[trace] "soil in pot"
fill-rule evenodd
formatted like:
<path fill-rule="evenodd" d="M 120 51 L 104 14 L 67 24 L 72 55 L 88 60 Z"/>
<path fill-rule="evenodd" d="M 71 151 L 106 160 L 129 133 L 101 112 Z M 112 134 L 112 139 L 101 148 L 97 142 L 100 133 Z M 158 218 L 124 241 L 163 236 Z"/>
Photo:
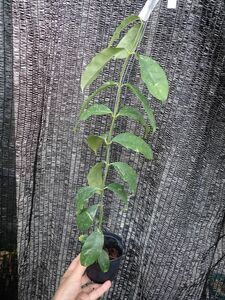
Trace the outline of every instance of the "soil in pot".
<path fill-rule="evenodd" d="M 120 256 L 119 252 L 116 248 L 110 247 L 109 249 L 105 248 L 103 249 L 108 253 L 110 261 L 115 259 L 119 257 Z"/>
<path fill-rule="evenodd" d="M 87 268 L 87 275 L 93 282 L 98 283 L 103 283 L 108 280 L 112 281 L 115 277 L 117 275 L 124 251 L 124 246 L 120 237 L 114 234 L 110 233 L 105 233 L 104 236 L 104 249 L 108 252 L 110 260 L 110 266 L 108 272 L 102 272 L 98 264 L 96 263 L 92 265 Z"/>

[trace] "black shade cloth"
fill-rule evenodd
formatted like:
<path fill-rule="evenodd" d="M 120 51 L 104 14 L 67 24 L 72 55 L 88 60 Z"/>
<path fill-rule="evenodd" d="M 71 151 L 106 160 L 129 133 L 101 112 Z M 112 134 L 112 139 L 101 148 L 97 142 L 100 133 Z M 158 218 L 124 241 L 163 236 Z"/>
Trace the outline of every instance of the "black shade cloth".
<path fill-rule="evenodd" d="M 17 273 L 16 250 L 17 246 L 16 239 L 17 228 L 16 211 L 16 181 L 15 142 L 15 128 L 14 115 L 13 92 L 13 54 L 12 31 L 12 2 L 4 0 L 6 1 L 0 1 L 0 299 L 13 300 L 17 298 Z"/>
<path fill-rule="evenodd" d="M 115 146 L 112 158 L 124 160 L 135 167 L 139 174 L 138 193 L 130 201 L 128 211 L 124 211 L 122 204 L 109 196 L 106 203 L 107 221 L 106 228 L 123 237 L 126 244 L 126 255 L 119 274 L 111 290 L 104 298 L 116 300 L 127 299 L 175 300 L 219 299 L 223 293 L 223 277 L 214 278 L 224 273 L 224 238 L 220 239 L 224 232 L 225 134 L 225 104 L 224 100 L 225 86 L 224 76 L 225 36 L 224 24 L 225 6 L 223 0 L 177 0 L 177 10 L 167 9 L 167 0 L 162 0 L 154 11 L 146 29 L 140 51 L 155 58 L 166 69 L 170 83 L 170 97 L 164 106 L 149 97 L 157 119 L 158 129 L 155 135 L 149 139 L 154 151 L 154 160 L 148 163 L 142 157 Z M 14 97 L 16 124 L 16 164 L 18 213 L 19 299 L 51 299 L 61 276 L 72 259 L 81 250 L 77 239 L 79 234 L 75 222 L 75 207 L 74 198 L 76 190 L 85 183 L 85 177 L 90 166 L 96 159 L 84 143 L 84 137 L 90 132 L 104 132 L 107 127 L 106 119 L 93 119 L 81 126 L 77 136 L 72 131 L 83 97 L 79 87 L 81 72 L 94 54 L 104 48 L 118 23 L 127 15 L 138 13 L 146 1 L 133 1 L 83 0 L 77 1 L 13 0 Z M 92 85 L 90 92 L 105 79 L 111 79 L 117 76 L 112 62 L 105 70 L 104 76 Z M 128 70 L 127 78 L 137 86 L 141 83 L 136 63 Z M 120 121 L 117 130 L 139 132 L 139 127 L 127 121 Z M 110 104 L 110 93 L 102 95 L 98 102 Z M 136 106 L 136 101 L 128 92 L 124 101 Z"/>
<path fill-rule="evenodd" d="M 15 133 L 13 95 L 13 82 L 12 57 L 12 16 L 11 5 L 9 1 L 1 2 L 0 19 L 0 26 L 1 30 L 0 35 L 0 129 L 1 127 L 0 136 L 0 207 L 1 211 L 0 232 L 0 250 L 12 251 L 16 249 L 16 191 L 15 166 Z"/>

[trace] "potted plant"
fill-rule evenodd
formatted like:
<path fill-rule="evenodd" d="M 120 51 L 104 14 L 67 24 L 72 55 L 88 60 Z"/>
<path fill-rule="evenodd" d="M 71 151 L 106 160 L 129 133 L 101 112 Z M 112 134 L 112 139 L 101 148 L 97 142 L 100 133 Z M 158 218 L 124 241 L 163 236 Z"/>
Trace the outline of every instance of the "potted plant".
<path fill-rule="evenodd" d="M 82 91 L 92 84 L 109 61 L 118 59 L 121 63 L 121 70 L 116 81 L 111 80 L 104 83 L 91 94 L 87 98 L 82 106 L 79 116 L 79 120 L 75 128 L 82 122 L 93 116 L 105 117 L 107 115 L 110 119 L 107 132 L 101 132 L 97 135 L 90 134 L 87 138 L 87 144 L 92 151 L 96 154 L 102 146 L 104 155 L 101 161 L 97 161 L 95 165 L 90 168 L 87 177 L 87 185 L 79 189 L 76 195 L 76 217 L 77 225 L 81 233 L 79 239 L 83 244 L 81 252 L 81 265 L 88 266 L 87 273 L 90 278 L 97 283 L 101 283 L 108 279 L 112 280 L 118 268 L 120 258 L 124 251 L 124 246 L 122 240 L 116 235 L 112 233 L 104 233 L 103 225 L 104 213 L 104 203 L 108 193 L 112 193 L 127 206 L 129 201 L 129 197 L 134 197 L 137 189 L 138 179 L 136 172 L 132 167 L 125 162 L 111 161 L 111 154 L 112 144 L 124 147 L 129 150 L 134 151 L 142 155 L 148 160 L 153 159 L 153 153 L 151 148 L 145 139 L 156 131 L 156 121 L 148 100 L 139 88 L 126 81 L 126 72 L 129 61 L 134 58 L 138 61 L 140 68 L 141 79 L 152 96 L 162 103 L 167 99 L 169 90 L 167 78 L 164 71 L 157 62 L 150 57 L 140 54 L 137 50 L 143 36 L 146 20 L 149 16 L 150 10 L 146 11 L 146 6 L 144 11 L 142 11 L 139 16 L 129 16 L 125 18 L 115 31 L 107 47 L 95 55 L 84 71 L 81 78 L 81 87 Z M 131 132 L 122 132 L 116 135 L 113 133 L 119 118 L 129 118 L 138 123 L 143 127 L 143 138 Z M 142 107 L 143 111 L 141 112 L 135 108 L 122 102 L 122 97 L 127 88 L 135 96 Z M 96 96 L 99 98 L 101 92 L 109 89 L 114 89 L 115 95 L 111 100 L 112 107 L 108 107 L 99 100 L 96 103 Z M 120 178 L 120 182 L 111 182 L 109 176 L 109 170 L 113 170 Z M 90 198 L 95 199 L 94 205 Z M 122 180 L 125 184 L 121 185 Z"/>

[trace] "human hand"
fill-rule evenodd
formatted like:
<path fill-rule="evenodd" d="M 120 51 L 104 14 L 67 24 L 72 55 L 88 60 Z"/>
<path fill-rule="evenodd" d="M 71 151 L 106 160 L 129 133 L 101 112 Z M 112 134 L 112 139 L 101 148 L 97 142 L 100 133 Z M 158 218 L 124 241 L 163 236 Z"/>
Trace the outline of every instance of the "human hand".
<path fill-rule="evenodd" d="M 86 268 L 81 265 L 80 260 L 80 255 L 78 255 L 72 262 L 65 273 L 62 278 L 59 286 L 53 299 L 54 300 L 96 300 L 104 294 L 111 286 L 111 282 L 107 281 L 103 284 L 89 283 L 90 279 L 85 275 L 83 275 Z"/>

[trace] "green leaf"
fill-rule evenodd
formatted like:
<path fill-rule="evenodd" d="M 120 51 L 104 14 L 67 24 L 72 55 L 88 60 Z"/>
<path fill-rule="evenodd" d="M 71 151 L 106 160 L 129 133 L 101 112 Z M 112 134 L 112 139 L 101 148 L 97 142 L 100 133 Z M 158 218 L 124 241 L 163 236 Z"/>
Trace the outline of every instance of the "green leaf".
<path fill-rule="evenodd" d="M 149 104 L 149 102 L 147 98 L 142 94 L 140 90 L 129 83 L 125 84 L 130 90 L 140 101 L 148 117 L 149 123 L 152 129 L 153 134 L 156 130 L 156 121 L 152 110 Z"/>
<path fill-rule="evenodd" d="M 141 77 L 144 82 L 146 85 L 150 93 L 151 94 L 157 99 L 163 102 L 167 99 L 169 91 L 169 86 L 168 82 L 167 77 L 164 71 L 158 63 L 150 57 L 145 56 L 141 55 L 138 55 L 139 64 L 140 64 L 141 73 Z"/>
<path fill-rule="evenodd" d="M 98 258 L 98 263 L 102 271 L 103 272 L 107 272 L 109 270 L 110 262 L 108 253 L 104 250 L 103 249 L 99 257 Z"/>
<path fill-rule="evenodd" d="M 77 225 L 79 229 L 79 230 L 83 231 L 87 231 L 93 223 L 95 217 L 98 209 L 99 205 L 93 205 L 88 208 L 83 210 L 80 214 L 77 215 Z"/>
<path fill-rule="evenodd" d="M 124 187 L 120 184 L 116 183 L 112 183 L 110 184 L 106 187 L 106 188 L 115 193 L 119 200 L 122 200 L 126 205 L 128 202 L 128 194 L 124 189 Z"/>
<path fill-rule="evenodd" d="M 90 135 L 89 137 L 88 135 L 87 142 L 87 143 L 91 150 L 92 149 L 95 153 L 97 156 L 97 152 L 99 148 L 100 148 L 104 141 L 104 138 L 100 137 L 101 136 Z"/>
<path fill-rule="evenodd" d="M 123 50 L 124 49 L 114 48 L 105 48 L 107 49 L 103 49 L 100 53 L 96 54 L 96 55 L 87 66 L 85 70 L 82 75 L 81 80 L 81 87 L 82 91 L 94 81 L 105 66 L 116 54 Z"/>
<path fill-rule="evenodd" d="M 136 192 L 137 186 L 137 175 L 134 169 L 127 164 L 122 162 L 115 162 L 111 164 L 115 169 L 121 178 L 128 183 L 129 189 L 133 194 Z"/>
<path fill-rule="evenodd" d="M 142 153 L 146 159 L 153 159 L 153 154 L 152 150 L 148 144 L 141 138 L 131 133 L 121 133 L 113 138 L 112 141 L 121 145 L 128 149 L 130 149 L 138 153 Z"/>
<path fill-rule="evenodd" d="M 121 116 L 128 117 L 134 120 L 139 122 L 144 127 L 148 126 L 147 125 L 143 116 L 139 111 L 132 107 L 125 106 L 121 108 L 117 116 Z"/>
<path fill-rule="evenodd" d="M 80 118 L 80 116 L 83 112 L 88 106 L 92 99 L 101 92 L 110 87 L 116 86 L 117 84 L 116 82 L 112 81 L 108 81 L 106 82 L 96 90 L 86 99 L 81 108 L 79 114 L 78 118 Z M 79 124 L 79 121 L 77 121 L 73 130 L 76 133 L 77 128 Z"/>
<path fill-rule="evenodd" d="M 115 55 L 115 58 L 119 59 L 123 59 L 126 58 L 134 52 L 136 48 L 139 41 L 138 34 L 140 30 L 141 26 L 141 24 L 140 23 L 135 25 L 126 33 L 117 46 L 119 48 L 124 48 L 124 50 Z"/>
<path fill-rule="evenodd" d="M 102 104 L 94 104 L 85 110 L 80 116 L 80 120 L 83 121 L 87 120 L 90 116 L 97 115 L 102 115 L 113 114 L 111 110 L 106 106 Z"/>
<path fill-rule="evenodd" d="M 97 261 L 99 256 L 101 253 L 103 248 L 104 242 L 104 237 L 103 233 L 98 230 L 96 230 L 87 238 L 82 248 L 80 259 L 83 266 L 89 266 Z"/>
<path fill-rule="evenodd" d="M 103 163 L 102 162 L 98 162 L 100 163 L 95 164 L 90 170 L 87 177 L 88 182 L 89 186 L 96 188 L 102 189 L 103 185 L 102 167 Z"/>
<path fill-rule="evenodd" d="M 116 86 L 119 84 L 113 81 L 108 81 L 106 82 L 96 90 L 89 96 L 88 97 L 83 104 L 80 111 L 80 114 L 87 108 L 91 100 L 98 95 L 98 94 L 107 89 L 110 87 Z"/>
<path fill-rule="evenodd" d="M 109 43 L 108 47 L 111 47 L 113 45 L 114 41 L 115 41 L 120 37 L 120 33 L 130 24 L 136 21 L 136 20 L 140 20 L 140 18 L 139 17 L 134 15 L 135 16 L 129 16 L 123 19 L 123 21 L 121 23 L 116 29 Z"/>
<path fill-rule="evenodd" d="M 87 186 L 79 189 L 76 195 L 76 211 L 78 215 L 81 212 L 88 201 L 88 199 L 94 195 L 96 191 L 96 189 L 95 187 Z"/>

